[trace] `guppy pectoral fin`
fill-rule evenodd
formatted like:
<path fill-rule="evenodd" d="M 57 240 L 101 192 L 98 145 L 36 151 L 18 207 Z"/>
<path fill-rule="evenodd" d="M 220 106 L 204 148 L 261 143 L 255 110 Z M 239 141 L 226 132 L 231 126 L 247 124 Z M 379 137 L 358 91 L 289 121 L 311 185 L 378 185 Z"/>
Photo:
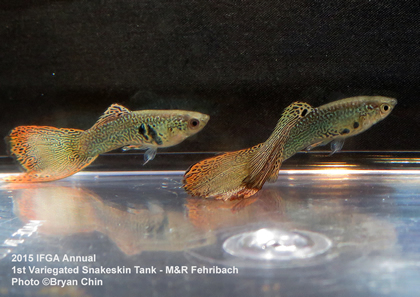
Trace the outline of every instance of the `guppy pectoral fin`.
<path fill-rule="evenodd" d="M 157 148 L 148 148 L 145 153 L 144 156 L 145 163 L 143 165 L 147 164 L 147 163 L 155 158 L 157 152 Z"/>
<path fill-rule="evenodd" d="M 334 140 L 331 142 L 331 148 L 332 152 L 328 155 L 330 156 L 337 152 L 341 150 L 344 144 L 345 139 L 343 138 L 339 138 Z"/>

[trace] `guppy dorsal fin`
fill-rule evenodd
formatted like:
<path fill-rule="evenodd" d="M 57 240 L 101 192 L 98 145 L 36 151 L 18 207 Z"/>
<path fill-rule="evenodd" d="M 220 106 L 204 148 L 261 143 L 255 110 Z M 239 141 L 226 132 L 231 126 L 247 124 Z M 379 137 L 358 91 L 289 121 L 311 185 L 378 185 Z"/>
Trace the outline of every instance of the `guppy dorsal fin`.
<path fill-rule="evenodd" d="M 130 110 L 123 106 L 118 104 L 112 104 L 104 113 L 98 120 L 93 127 L 97 127 L 114 120 L 123 115 L 131 112 Z"/>

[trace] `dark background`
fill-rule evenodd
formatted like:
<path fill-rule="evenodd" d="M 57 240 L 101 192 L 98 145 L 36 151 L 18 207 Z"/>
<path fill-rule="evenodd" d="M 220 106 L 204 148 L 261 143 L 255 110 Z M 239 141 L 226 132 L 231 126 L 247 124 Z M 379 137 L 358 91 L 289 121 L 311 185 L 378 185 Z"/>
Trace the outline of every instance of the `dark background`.
<path fill-rule="evenodd" d="M 293 101 L 300 100 L 316 106 L 335 100 L 356 95 L 383 95 L 397 97 L 400 102 L 390 117 L 366 132 L 347 141 L 344 150 L 415 150 L 419 149 L 420 105 L 420 1 L 316 0 L 248 1 L 222 1 L 102 0 L 57 1 L 39 0 L 1 0 L 0 5 L 0 135 L 6 136 L 9 130 L 18 125 L 46 125 L 88 129 L 111 103 L 120 103 L 133 110 L 146 109 L 183 109 L 199 111 L 212 115 L 209 124 L 202 132 L 168 151 L 219 151 L 234 150 L 251 146 L 265 140 L 274 128 L 283 108 Z M 0 154 L 6 154 L 5 145 L 1 143 Z"/>

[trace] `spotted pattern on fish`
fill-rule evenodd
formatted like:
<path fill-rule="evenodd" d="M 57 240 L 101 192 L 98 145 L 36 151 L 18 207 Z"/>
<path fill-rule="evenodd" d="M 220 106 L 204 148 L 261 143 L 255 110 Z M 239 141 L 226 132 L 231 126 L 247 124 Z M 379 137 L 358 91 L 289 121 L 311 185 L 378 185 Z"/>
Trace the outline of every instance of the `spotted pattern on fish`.
<path fill-rule="evenodd" d="M 99 154 L 123 147 L 130 149 L 146 149 L 145 158 L 146 162 L 154 158 L 157 147 L 168 147 L 178 144 L 188 137 L 197 133 L 205 126 L 209 119 L 208 115 L 196 112 L 179 110 L 155 110 L 131 111 L 121 105 L 112 104 L 91 128 L 85 131 L 76 129 L 59 128 L 44 126 L 21 126 L 14 128 L 6 139 L 10 153 L 16 159 L 25 172 L 16 176 L 6 177 L 2 180 L 9 182 L 40 182 L 56 180 L 69 176 L 81 170 L 95 160 Z"/>
<path fill-rule="evenodd" d="M 313 144 L 325 145 L 335 139 L 344 139 L 362 133 L 376 123 L 382 120 L 390 114 L 397 102 L 396 99 L 379 96 L 358 96 L 344 99 L 332 102 L 313 109 L 308 115 L 300 120 L 290 132 L 289 139 L 285 145 L 284 150 L 284 161 L 292 156 L 297 152 Z M 341 134 L 344 130 L 344 135 Z"/>
<path fill-rule="evenodd" d="M 333 153 L 341 149 L 345 138 L 359 134 L 389 115 L 397 103 L 396 99 L 377 96 L 359 96 L 340 100 L 315 108 L 299 103 L 295 106 L 291 105 L 283 113 L 275 130 L 266 142 L 247 149 L 228 153 L 201 161 L 193 165 L 186 171 L 183 181 L 185 190 L 192 196 L 199 196 L 205 198 L 212 197 L 223 200 L 245 198 L 252 196 L 260 189 L 266 181 L 273 181 L 277 179 L 279 169 L 282 163 L 302 149 L 309 149 L 332 142 Z M 301 110 L 296 115 L 292 112 L 295 108 Z"/>
<path fill-rule="evenodd" d="M 276 180 L 283 160 L 283 153 L 284 145 L 287 141 L 289 137 L 289 133 L 298 122 L 313 111 L 313 107 L 306 103 L 296 102 L 287 107 L 284 111 L 282 116 L 278 122 L 274 131 L 258 151 L 251 159 L 249 165 L 249 173 L 243 182 L 248 187 L 257 189 L 261 189 L 266 180 Z"/>
<path fill-rule="evenodd" d="M 261 171 L 268 172 L 272 172 L 272 164 L 264 165 L 271 160 L 277 160 L 282 154 L 282 143 L 290 130 L 303 114 L 307 115 L 312 110 L 311 106 L 305 103 L 295 102 L 288 106 L 284 111 L 271 137 L 265 142 L 248 149 L 227 153 L 204 160 L 195 164 L 187 170 L 184 176 L 184 189 L 193 196 L 209 197 L 211 196 L 222 200 L 246 198 L 253 195 L 260 189 L 262 177 L 258 175 Z M 268 155 L 263 156 L 265 164 L 251 158 L 259 151 L 269 151 Z M 276 162 L 274 166 L 280 167 L 281 162 Z M 255 168 L 250 165 L 256 163 Z"/>

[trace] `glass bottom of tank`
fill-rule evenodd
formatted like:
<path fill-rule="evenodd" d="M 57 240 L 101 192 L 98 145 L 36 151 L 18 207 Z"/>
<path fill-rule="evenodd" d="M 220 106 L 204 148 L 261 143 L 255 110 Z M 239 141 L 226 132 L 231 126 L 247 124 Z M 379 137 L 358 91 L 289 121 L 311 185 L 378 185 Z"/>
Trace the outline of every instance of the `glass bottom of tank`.
<path fill-rule="evenodd" d="M 116 172 L 83 172 L 56 182 L 33 184 L 1 184 L 0 201 L 0 296 L 272 296 L 418 296 L 420 273 L 420 170 L 384 169 L 373 170 L 331 166 L 326 169 L 290 169 L 282 170 L 276 183 L 268 184 L 256 195 L 248 199 L 224 202 L 190 197 L 182 190 L 182 171 Z"/>

